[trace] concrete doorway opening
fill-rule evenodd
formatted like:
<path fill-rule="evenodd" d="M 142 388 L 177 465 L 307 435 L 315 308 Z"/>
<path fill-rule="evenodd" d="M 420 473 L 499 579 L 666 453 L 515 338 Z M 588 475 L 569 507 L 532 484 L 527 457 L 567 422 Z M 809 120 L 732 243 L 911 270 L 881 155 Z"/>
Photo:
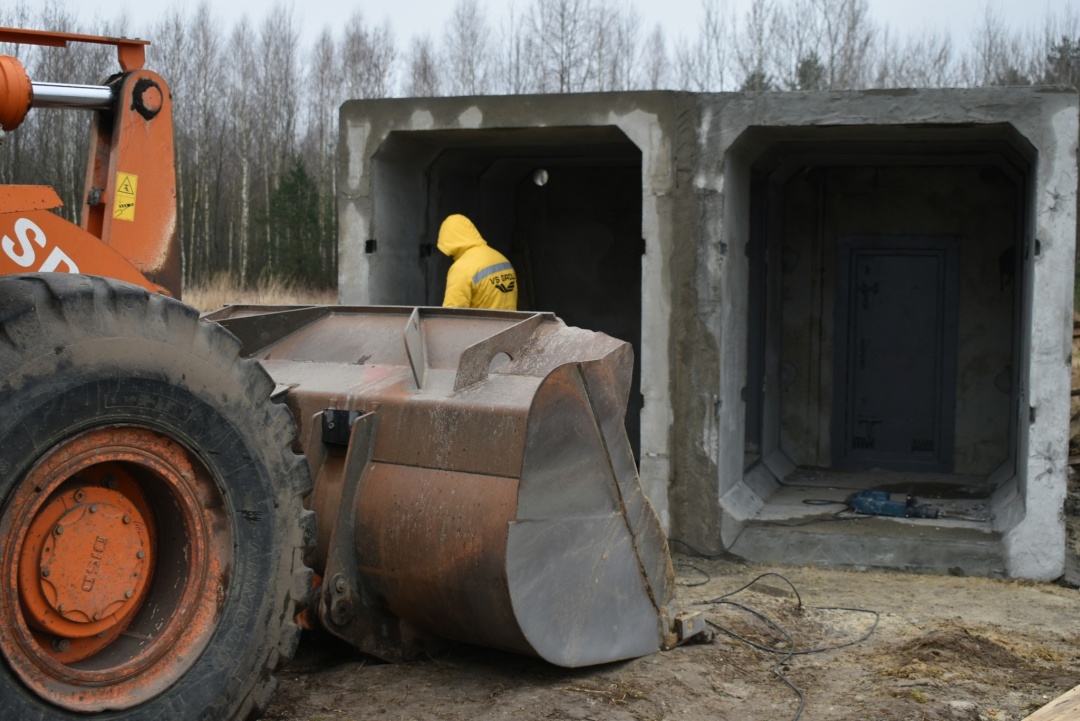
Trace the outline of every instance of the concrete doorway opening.
<path fill-rule="evenodd" d="M 1021 424 L 1030 318 L 1031 196 L 1033 149 L 1009 125 L 970 127 L 752 128 L 739 140 L 751 176 L 747 324 L 748 335 L 744 482 L 762 502 L 730 549 L 755 558 L 949 570 L 995 575 L 1006 572 L 1000 541 L 1010 519 L 1024 515 L 1017 489 Z M 948 516 L 931 527 L 885 518 L 866 518 L 841 525 L 832 514 L 852 492 L 883 489 L 901 500 L 909 493 Z M 938 544 L 949 544 L 952 554 L 935 553 Z"/>
<path fill-rule="evenodd" d="M 641 150 L 619 129 L 611 126 L 577 127 L 404 131 L 391 131 L 372 157 L 373 188 L 372 237 L 365 245 L 372 297 L 393 304 L 441 305 L 450 261 L 435 248 L 440 224 L 448 214 L 461 213 L 471 218 L 487 241 L 511 260 L 519 277 L 519 309 L 554 312 L 568 324 L 603 332 L 634 345 L 635 366 L 626 419 L 627 429 L 636 459 L 640 452 L 641 259 L 643 250 Z"/>

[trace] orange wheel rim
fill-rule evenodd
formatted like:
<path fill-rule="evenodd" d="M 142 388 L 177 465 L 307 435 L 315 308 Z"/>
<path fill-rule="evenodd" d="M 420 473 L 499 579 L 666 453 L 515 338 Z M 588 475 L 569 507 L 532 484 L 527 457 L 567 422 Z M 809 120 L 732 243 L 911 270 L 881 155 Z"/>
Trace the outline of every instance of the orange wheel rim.
<path fill-rule="evenodd" d="M 113 427 L 93 430 L 57 444 L 40 459 L 13 492 L 0 519 L 0 650 L 17 676 L 41 698 L 68 710 L 87 712 L 126 708 L 146 701 L 175 682 L 196 659 L 215 628 L 231 564 L 232 538 L 222 496 L 205 467 L 178 441 L 146 428 Z"/>

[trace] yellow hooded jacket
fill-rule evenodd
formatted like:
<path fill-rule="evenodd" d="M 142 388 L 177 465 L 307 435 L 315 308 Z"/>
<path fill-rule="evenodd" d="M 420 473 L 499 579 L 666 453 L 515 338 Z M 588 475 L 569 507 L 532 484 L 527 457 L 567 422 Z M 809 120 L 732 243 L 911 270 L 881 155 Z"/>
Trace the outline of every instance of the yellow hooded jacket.
<path fill-rule="evenodd" d="M 437 246 L 442 253 L 455 259 L 448 272 L 443 307 L 464 307 L 517 310 L 517 281 L 514 269 L 505 256 L 489 246 L 469 219 L 462 215 L 455 214 L 447 217 L 441 225 Z"/>

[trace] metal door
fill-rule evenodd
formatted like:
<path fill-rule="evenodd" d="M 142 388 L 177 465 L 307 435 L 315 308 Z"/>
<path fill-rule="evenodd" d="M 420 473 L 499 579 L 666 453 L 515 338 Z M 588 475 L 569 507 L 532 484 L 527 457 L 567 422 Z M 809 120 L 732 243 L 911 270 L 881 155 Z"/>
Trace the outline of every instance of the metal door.
<path fill-rule="evenodd" d="M 834 463 L 841 466 L 950 471 L 953 464 L 956 367 L 957 267 L 955 243 L 949 238 L 907 237 L 840 238 L 838 245 L 836 365 L 833 436 Z"/>

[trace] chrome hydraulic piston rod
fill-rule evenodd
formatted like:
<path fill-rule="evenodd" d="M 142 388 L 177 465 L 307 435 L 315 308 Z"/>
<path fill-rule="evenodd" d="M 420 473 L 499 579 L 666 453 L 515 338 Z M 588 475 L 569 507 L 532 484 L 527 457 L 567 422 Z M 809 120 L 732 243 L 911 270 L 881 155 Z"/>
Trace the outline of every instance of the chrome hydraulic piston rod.
<path fill-rule="evenodd" d="M 37 108 L 64 108 L 94 110 L 107 110 L 113 108 L 115 101 L 115 94 L 114 89 L 108 86 L 66 84 L 38 82 L 31 82 L 32 92 L 31 106 Z"/>
<path fill-rule="evenodd" d="M 115 94 L 112 88 L 104 86 L 79 85 L 31 82 L 25 69 L 17 58 L 0 54 L 0 131 L 12 131 L 20 125 L 30 107 L 54 107 L 105 110 L 115 107 Z M 9 43 L 64 47 L 71 41 L 116 46 L 119 64 L 126 74 L 143 68 L 147 41 L 122 38 L 108 38 L 75 34 L 0 28 L 0 43 Z"/>

